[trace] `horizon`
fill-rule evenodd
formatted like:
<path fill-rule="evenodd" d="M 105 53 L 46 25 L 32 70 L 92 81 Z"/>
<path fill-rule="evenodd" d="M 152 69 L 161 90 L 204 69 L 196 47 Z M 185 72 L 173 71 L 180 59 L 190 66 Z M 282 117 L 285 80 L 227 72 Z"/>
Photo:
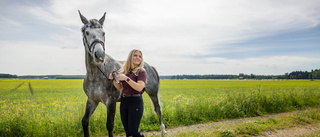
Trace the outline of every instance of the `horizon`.
<path fill-rule="evenodd" d="M 105 49 L 107 54 L 118 60 L 125 60 L 131 49 L 140 49 L 143 53 L 144 60 L 158 70 L 159 75 L 172 75 L 237 74 L 280 75 L 294 71 L 309 71 L 320 68 L 320 0 L 295 1 L 270 1 L 266 0 L 254 1 L 243 0 L 237 1 L 227 1 L 219 0 L 215 1 L 165 0 L 160 1 L 154 0 L 122 1 L 102 0 L 94 1 L 84 0 L 80 2 L 73 0 L 69 1 L 49 0 L 33 0 L 25 1 L 21 0 L 13 1 L 5 0 L 0 2 L 0 24 L 1 33 L 0 38 L 0 73 L 5 73 L 19 75 L 85 75 L 86 71 L 85 62 L 85 52 L 83 47 L 81 30 L 82 24 L 78 13 L 78 9 L 88 19 L 98 19 L 102 17 L 103 13 L 107 12 L 103 28 L 106 33 Z"/>
<path fill-rule="evenodd" d="M 311 70 L 320 70 L 320 69 L 312 69 L 309 71 L 297 70 L 295 71 L 287 72 L 283 74 L 256 74 L 252 73 L 248 74 L 246 73 L 230 74 L 180 74 L 164 75 L 160 75 L 159 73 L 159 76 L 169 76 L 186 75 L 238 75 L 242 74 L 246 75 L 250 75 L 252 74 L 258 76 L 271 76 L 282 75 L 289 74 L 293 72 L 307 72 L 311 73 Z M 84 76 L 87 74 L 45 74 L 37 75 L 27 74 L 25 75 L 17 75 L 18 77 L 23 76 L 60 76 L 58 75 L 65 76 Z M 0 74 L 4 74 L 15 75 L 17 74 L 4 73 L 0 73 Z"/>

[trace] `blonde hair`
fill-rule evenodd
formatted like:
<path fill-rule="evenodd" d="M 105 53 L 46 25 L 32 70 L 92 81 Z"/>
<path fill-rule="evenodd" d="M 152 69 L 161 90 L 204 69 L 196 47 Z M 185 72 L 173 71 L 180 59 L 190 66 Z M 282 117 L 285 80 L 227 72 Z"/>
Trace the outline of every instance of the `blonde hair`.
<path fill-rule="evenodd" d="M 134 49 L 129 53 L 127 60 L 120 70 L 119 71 L 124 74 L 126 74 L 130 72 L 131 70 L 133 74 L 137 76 L 138 74 L 137 72 L 141 69 L 143 68 L 144 64 L 142 53 L 140 50 Z M 132 59 L 133 61 L 133 56 L 136 51 L 139 51 L 141 54 L 141 61 L 139 65 L 137 67 L 133 68 L 134 67 L 133 63 Z"/>

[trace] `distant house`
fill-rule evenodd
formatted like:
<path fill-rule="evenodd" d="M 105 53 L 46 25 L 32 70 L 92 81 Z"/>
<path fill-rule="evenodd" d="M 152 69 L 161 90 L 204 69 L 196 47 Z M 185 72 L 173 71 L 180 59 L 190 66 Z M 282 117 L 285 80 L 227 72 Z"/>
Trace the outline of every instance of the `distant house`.
<path fill-rule="evenodd" d="M 239 80 L 243 80 L 245 78 L 243 77 L 239 77 Z"/>
<path fill-rule="evenodd" d="M 48 77 L 44 77 L 44 79 L 48 79 Z"/>

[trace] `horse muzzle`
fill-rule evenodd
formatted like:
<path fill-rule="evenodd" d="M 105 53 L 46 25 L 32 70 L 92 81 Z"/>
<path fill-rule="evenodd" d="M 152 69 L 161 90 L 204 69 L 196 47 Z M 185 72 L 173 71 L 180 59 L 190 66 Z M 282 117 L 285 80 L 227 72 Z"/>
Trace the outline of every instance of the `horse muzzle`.
<path fill-rule="evenodd" d="M 94 55 L 94 61 L 97 63 L 104 63 L 105 58 L 105 54 L 104 43 L 101 41 L 95 41 L 93 42 L 91 47 L 93 48 L 92 55 L 93 57 Z"/>
<path fill-rule="evenodd" d="M 95 57 L 95 62 L 99 63 L 103 63 L 105 58 L 105 52 L 103 51 L 98 51 L 94 52 L 94 57 L 95 55 L 94 59 Z"/>

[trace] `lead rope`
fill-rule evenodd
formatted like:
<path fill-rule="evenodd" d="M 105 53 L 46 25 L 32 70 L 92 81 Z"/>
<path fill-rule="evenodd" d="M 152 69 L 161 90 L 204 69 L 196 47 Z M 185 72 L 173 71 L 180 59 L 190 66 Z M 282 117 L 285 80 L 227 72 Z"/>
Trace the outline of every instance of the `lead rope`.
<path fill-rule="evenodd" d="M 114 86 L 113 84 L 113 80 L 109 79 L 107 75 L 97 66 L 96 66 L 101 73 L 105 76 L 108 81 L 111 81 L 111 90 L 113 91 Z M 117 78 L 118 72 L 116 71 L 114 71 L 111 73 L 113 77 L 117 84 L 121 83 L 120 82 Z M 116 100 L 117 100 L 115 93 L 116 94 L 114 91 L 112 94 L 112 98 Z M 117 89 L 114 90 L 115 92 Z"/>

